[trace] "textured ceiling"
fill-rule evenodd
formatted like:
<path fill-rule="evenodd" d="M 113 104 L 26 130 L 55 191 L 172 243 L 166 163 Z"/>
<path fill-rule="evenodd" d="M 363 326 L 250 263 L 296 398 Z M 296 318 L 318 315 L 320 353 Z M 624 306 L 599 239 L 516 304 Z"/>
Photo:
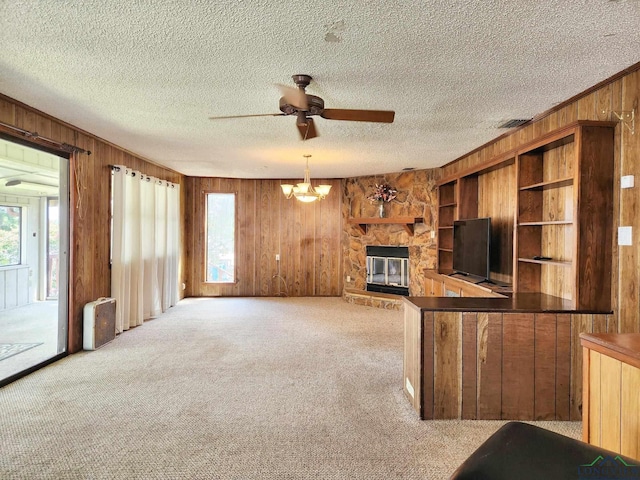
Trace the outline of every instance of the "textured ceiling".
<path fill-rule="evenodd" d="M 297 178 L 303 174 L 304 154 L 311 154 L 311 177 L 347 177 L 399 171 L 405 167 L 428 168 L 445 164 L 504 132 L 495 127 L 510 118 L 531 118 L 640 60 L 640 0 L 387 1 L 381 0 L 350 2 L 327 0 L 300 2 L 265 0 L 118 1 L 110 0 L 0 0 L 0 92 L 37 108 L 186 175 L 255 178 Z M 293 117 L 264 117 L 210 121 L 208 116 L 278 113 L 278 83 L 292 85 L 291 75 L 301 72 L 315 77 L 307 92 L 323 97 L 327 108 L 396 110 L 393 125 L 315 119 L 320 138 L 301 142 Z"/>

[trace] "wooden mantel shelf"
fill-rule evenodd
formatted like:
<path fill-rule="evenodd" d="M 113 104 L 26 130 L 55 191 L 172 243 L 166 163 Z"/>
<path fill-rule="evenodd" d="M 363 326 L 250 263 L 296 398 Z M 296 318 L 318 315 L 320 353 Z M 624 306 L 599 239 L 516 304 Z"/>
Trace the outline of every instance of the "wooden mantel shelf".
<path fill-rule="evenodd" d="M 378 218 L 376 217 L 354 218 L 349 218 L 347 223 L 356 225 L 363 234 L 367 234 L 367 226 L 375 224 L 401 224 L 410 235 L 414 235 L 414 224 L 419 223 L 423 223 L 425 219 L 418 217 L 406 217 L 401 217 Z"/>

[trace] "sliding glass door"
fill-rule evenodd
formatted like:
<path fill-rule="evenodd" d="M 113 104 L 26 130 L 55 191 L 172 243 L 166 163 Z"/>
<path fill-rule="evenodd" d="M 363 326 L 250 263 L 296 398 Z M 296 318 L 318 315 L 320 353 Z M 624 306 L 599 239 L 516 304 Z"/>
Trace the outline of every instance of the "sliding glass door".
<path fill-rule="evenodd" d="M 46 152 L 0 139 L 0 385 L 58 357 L 66 351 L 68 315 L 67 294 L 68 289 L 69 197 L 68 177 L 69 161 Z"/>

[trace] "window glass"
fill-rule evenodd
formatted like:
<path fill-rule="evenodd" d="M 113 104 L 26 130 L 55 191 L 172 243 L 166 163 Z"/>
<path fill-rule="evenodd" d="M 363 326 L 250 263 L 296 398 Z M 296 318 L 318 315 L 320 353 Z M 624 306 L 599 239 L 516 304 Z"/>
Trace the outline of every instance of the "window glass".
<path fill-rule="evenodd" d="M 4 206 L 0 205 L 0 266 L 16 265 L 20 264 L 21 244 L 21 225 L 22 207 Z"/>
<path fill-rule="evenodd" d="M 206 282 L 235 282 L 235 194 L 223 193 L 208 193 L 206 197 Z"/>

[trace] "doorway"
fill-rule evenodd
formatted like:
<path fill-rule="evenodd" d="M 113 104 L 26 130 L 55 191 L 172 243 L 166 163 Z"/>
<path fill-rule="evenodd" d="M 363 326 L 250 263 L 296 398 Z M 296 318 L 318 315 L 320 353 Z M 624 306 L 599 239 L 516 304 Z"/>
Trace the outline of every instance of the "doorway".
<path fill-rule="evenodd" d="M 0 139 L 0 386 L 20 376 L 63 356 L 67 349 L 68 309 L 67 295 L 68 289 L 69 201 L 69 160 L 39 149 Z"/>

